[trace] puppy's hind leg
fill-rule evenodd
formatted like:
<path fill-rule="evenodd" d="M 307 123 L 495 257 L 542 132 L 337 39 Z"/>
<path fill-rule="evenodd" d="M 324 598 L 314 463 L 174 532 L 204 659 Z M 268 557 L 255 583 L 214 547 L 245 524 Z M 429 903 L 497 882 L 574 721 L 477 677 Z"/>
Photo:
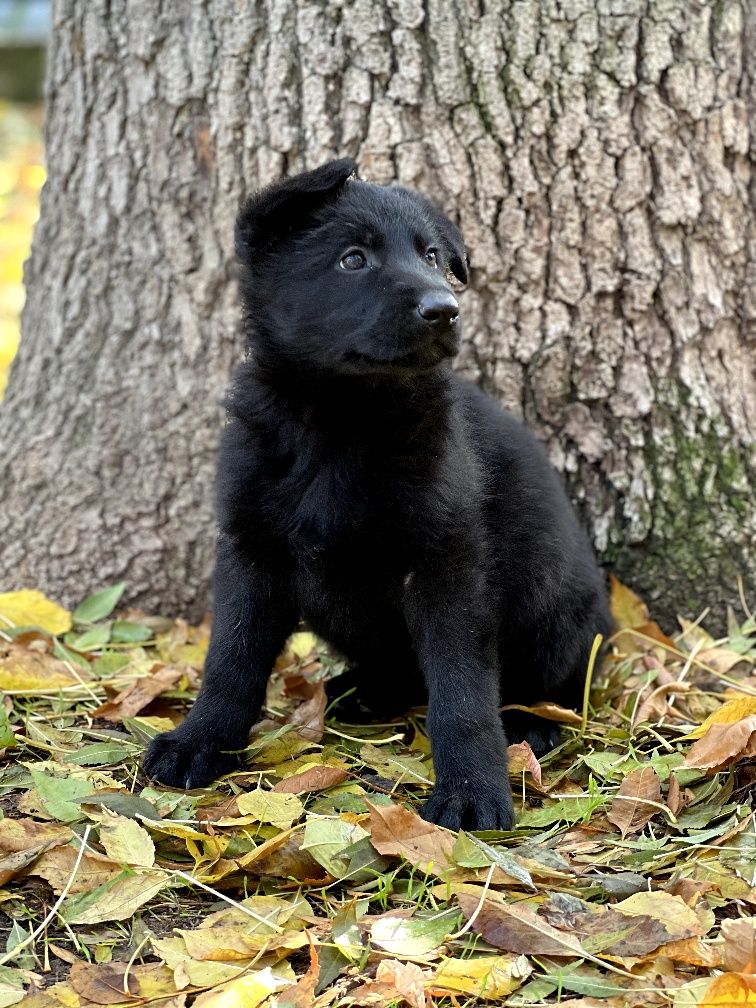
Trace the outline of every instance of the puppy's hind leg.
<path fill-rule="evenodd" d="M 256 719 L 264 700 L 267 682 L 275 660 L 296 623 L 296 615 L 285 580 L 262 565 L 245 557 L 231 538 L 222 534 L 219 539 L 216 557 L 214 612 L 211 640 L 201 690 L 185 721 L 173 731 L 157 736 L 150 745 L 143 762 L 143 768 L 149 776 L 168 786 L 185 789 L 202 787 L 239 766 L 238 751 L 246 747 L 251 726 Z"/>

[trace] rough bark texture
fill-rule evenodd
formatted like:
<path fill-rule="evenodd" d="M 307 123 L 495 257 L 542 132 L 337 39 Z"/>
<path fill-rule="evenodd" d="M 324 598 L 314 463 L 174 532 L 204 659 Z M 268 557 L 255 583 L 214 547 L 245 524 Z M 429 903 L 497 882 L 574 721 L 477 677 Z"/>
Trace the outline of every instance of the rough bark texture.
<path fill-rule="evenodd" d="M 62 0 L 57 5 L 48 76 L 48 180 L 26 280 L 29 287 L 22 342 L 0 423 L 0 572 L 6 586 L 38 586 L 69 602 L 96 585 L 126 578 L 131 599 L 166 612 L 203 610 L 214 536 L 211 507 L 214 450 L 222 418 L 219 402 L 232 362 L 241 355 L 232 259 L 232 222 L 245 189 L 338 155 L 354 155 L 369 180 L 417 185 L 459 217 L 469 245 L 473 280 L 464 300 L 467 340 L 460 365 L 534 427 L 567 477 L 605 561 L 669 614 L 736 600 L 736 574 L 754 580 L 754 503 L 749 494 L 749 450 L 756 430 L 754 373 L 755 255 L 756 11 L 747 0 L 373 0 L 174 3 L 167 0 Z"/>

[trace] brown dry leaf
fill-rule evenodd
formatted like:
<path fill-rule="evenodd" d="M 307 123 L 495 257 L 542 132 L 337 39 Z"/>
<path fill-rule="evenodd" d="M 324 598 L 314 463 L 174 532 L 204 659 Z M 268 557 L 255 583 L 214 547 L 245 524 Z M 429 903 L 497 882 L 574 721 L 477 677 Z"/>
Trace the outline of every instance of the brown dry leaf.
<path fill-rule="evenodd" d="M 541 767 L 529 743 L 523 742 L 508 746 L 508 770 L 510 775 L 519 775 L 525 772 L 529 773 L 536 784 L 540 786 L 542 782 L 542 774 Z"/>
<path fill-rule="evenodd" d="M 509 905 L 497 898 L 490 896 L 483 899 L 465 892 L 455 892 L 456 897 L 464 917 L 468 920 L 480 909 L 471 928 L 492 945 L 505 951 L 526 955 L 541 955 L 565 957 L 585 956 L 586 952 L 577 939 L 558 930 L 541 918 L 530 908 L 521 903 Z"/>
<path fill-rule="evenodd" d="M 688 739 L 698 739 L 704 736 L 712 725 L 719 724 L 730 725 L 748 717 L 756 715 L 756 696 L 740 695 L 725 702 L 722 706 L 707 717 L 703 723 L 683 738 Z"/>
<path fill-rule="evenodd" d="M 50 847 L 50 842 L 43 842 L 32 847 L 6 854 L 0 858 L 0 886 L 4 885 L 13 878 L 21 871 L 30 865 L 44 852 Z"/>
<path fill-rule="evenodd" d="M 703 769 L 718 770 L 739 761 L 756 755 L 756 715 L 752 715 L 732 724 L 712 724 L 705 735 L 692 746 L 685 759 L 685 766 Z"/>
<path fill-rule="evenodd" d="M 657 814 L 662 800 L 660 779 L 652 767 L 639 767 L 624 778 L 607 814 L 607 819 L 619 829 L 623 838 L 630 833 L 638 832 Z"/>
<path fill-rule="evenodd" d="M 537 916 L 560 930 L 575 936 L 587 950 L 591 950 L 623 960 L 636 959 L 673 942 L 697 936 L 701 929 L 694 914 L 692 914 L 693 926 L 689 919 L 678 921 L 663 920 L 658 916 L 647 914 L 623 914 L 614 907 L 606 909 L 567 911 L 545 906 Z"/>
<path fill-rule="evenodd" d="M 80 996 L 93 1003 L 103 1005 L 123 1003 L 135 1000 L 139 987 L 135 974 L 127 969 L 127 963 L 118 962 L 98 964 L 78 961 L 71 968 L 69 979 L 72 987 Z"/>
<path fill-rule="evenodd" d="M 302 849 L 303 834 L 302 827 L 292 827 L 258 846 L 248 854 L 242 856 L 238 862 L 241 868 L 257 877 L 268 876 L 279 878 L 294 878 L 303 883 L 318 884 L 326 878 L 328 873 L 312 856 L 307 849 Z"/>
<path fill-rule="evenodd" d="M 72 836 L 72 831 L 66 826 L 60 824 L 48 822 L 43 823 L 29 818 L 2 818 L 0 822 L 0 852 L 19 852 L 41 844 L 48 843 L 52 846 L 68 843 Z"/>
<path fill-rule="evenodd" d="M 327 698 L 323 682 L 314 683 L 312 695 L 297 707 L 287 720 L 289 724 L 297 727 L 298 734 L 309 741 L 319 742 L 323 736 Z"/>
<path fill-rule="evenodd" d="M 659 957 L 665 957 L 679 963 L 704 967 L 711 969 L 718 968 L 722 965 L 722 956 L 720 950 L 715 946 L 696 937 L 667 943 L 637 958 L 625 957 L 624 965 L 631 966 L 637 963 L 651 962 Z"/>
<path fill-rule="evenodd" d="M 727 674 L 736 665 L 744 660 L 743 655 L 725 648 L 719 647 L 711 647 L 698 652 L 697 659 L 722 674 Z"/>
<path fill-rule="evenodd" d="M 533 714 L 544 719 L 561 723 L 578 725 L 582 723 L 581 715 L 574 710 L 563 707 L 553 702 L 544 701 L 529 706 L 525 705 L 513 704 L 504 706 L 501 710 L 518 710 Z"/>
<path fill-rule="evenodd" d="M 373 847 L 382 855 L 402 856 L 412 864 L 437 876 L 443 876 L 457 868 L 452 855 L 455 840 L 454 834 L 422 819 L 419 815 L 400 805 L 376 806 L 366 802 L 370 810 L 369 830 Z"/>
<path fill-rule="evenodd" d="M 276 1008 L 311 1008 L 313 1003 L 320 970 L 319 959 L 316 947 L 310 941 L 310 962 L 307 972 L 299 979 L 295 985 L 281 992 L 277 999 Z"/>
<path fill-rule="evenodd" d="M 0 651 L 0 689 L 8 693 L 18 693 L 26 695 L 55 692 L 59 689 L 78 685 L 81 680 L 88 680 L 92 678 L 86 670 L 80 670 L 78 679 L 71 673 L 63 662 L 44 652 L 28 650 L 15 644 L 4 645 Z"/>
<path fill-rule="evenodd" d="M 71 845 L 57 847 L 44 853 L 30 871 L 30 874 L 44 878 L 50 885 L 56 894 L 60 894 L 71 878 L 79 851 Z M 68 891 L 70 895 L 91 891 L 117 877 L 122 871 L 121 866 L 104 856 L 92 851 L 85 851 L 75 876 Z"/>
<path fill-rule="evenodd" d="M 668 791 L 666 799 L 666 803 L 672 815 L 677 816 L 684 804 L 682 793 L 678 779 L 675 773 L 671 771 L 669 779 Z"/>
<path fill-rule="evenodd" d="M 650 721 L 660 721 L 672 713 L 668 701 L 669 695 L 678 695 L 687 693 L 692 689 L 689 683 L 673 681 L 664 683 L 649 692 L 639 704 L 632 721 L 634 727 L 642 723 Z"/>
<path fill-rule="evenodd" d="M 756 975 L 752 974 L 730 972 L 717 977 L 706 990 L 699 1004 L 699 1008 L 738 1008 L 738 1006 L 756 1006 Z"/>
<path fill-rule="evenodd" d="M 272 788 L 274 792 L 298 795 L 323 791 L 342 783 L 349 777 L 347 771 L 339 767 L 324 765 L 319 765 L 295 774 L 280 781 Z"/>
<path fill-rule="evenodd" d="M 390 959 L 379 962 L 375 978 L 352 990 L 345 999 L 345 1003 L 372 1008 L 398 1002 L 405 1003 L 412 1008 L 427 1008 L 428 1002 L 425 992 L 425 975 L 418 965 L 411 963 L 404 963 Z"/>
<path fill-rule="evenodd" d="M 92 712 L 94 717 L 100 717 L 110 721 L 118 721 L 136 715 L 154 699 L 171 688 L 185 674 L 185 670 L 180 667 L 163 666 L 156 662 L 151 673 L 137 680 L 111 700 L 106 702 Z"/>
<path fill-rule="evenodd" d="M 752 918 L 722 921 L 721 935 L 724 940 L 724 947 L 722 952 L 724 965 L 727 970 L 737 973 L 745 973 L 756 974 L 756 919 Z"/>

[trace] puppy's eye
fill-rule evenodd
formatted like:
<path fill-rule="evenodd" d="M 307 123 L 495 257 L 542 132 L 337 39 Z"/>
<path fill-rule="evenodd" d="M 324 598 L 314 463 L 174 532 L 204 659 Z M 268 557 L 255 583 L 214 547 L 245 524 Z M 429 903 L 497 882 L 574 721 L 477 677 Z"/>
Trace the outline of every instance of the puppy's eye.
<path fill-rule="evenodd" d="M 339 263 L 340 267 L 345 270 L 350 271 L 360 270 L 366 266 L 366 259 L 362 252 L 356 250 L 352 250 L 343 256 Z"/>
<path fill-rule="evenodd" d="M 431 248 L 426 251 L 425 256 L 426 260 L 434 267 L 437 267 L 437 249 Z"/>

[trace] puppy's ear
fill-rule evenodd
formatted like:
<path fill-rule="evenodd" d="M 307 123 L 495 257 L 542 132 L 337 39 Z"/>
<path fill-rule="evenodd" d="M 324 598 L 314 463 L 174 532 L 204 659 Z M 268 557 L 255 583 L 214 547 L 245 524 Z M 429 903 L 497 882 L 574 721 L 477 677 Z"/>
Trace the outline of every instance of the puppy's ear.
<path fill-rule="evenodd" d="M 328 163 L 315 169 L 275 183 L 250 197 L 243 203 L 237 217 L 235 231 L 235 244 L 237 256 L 243 261 L 247 261 L 257 252 L 269 246 L 306 223 L 309 216 L 316 210 L 337 197 L 347 180 L 356 170 L 356 163 L 350 159 L 340 159 Z"/>
<path fill-rule="evenodd" d="M 439 235 L 449 268 L 456 279 L 463 284 L 467 284 L 469 278 L 467 259 L 463 237 L 460 230 L 433 201 L 413 190 L 404 190 L 420 203 L 433 227 Z"/>

